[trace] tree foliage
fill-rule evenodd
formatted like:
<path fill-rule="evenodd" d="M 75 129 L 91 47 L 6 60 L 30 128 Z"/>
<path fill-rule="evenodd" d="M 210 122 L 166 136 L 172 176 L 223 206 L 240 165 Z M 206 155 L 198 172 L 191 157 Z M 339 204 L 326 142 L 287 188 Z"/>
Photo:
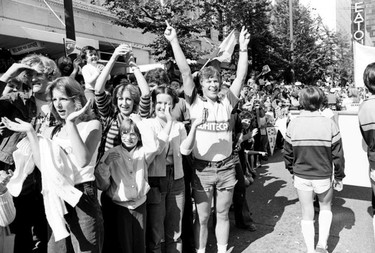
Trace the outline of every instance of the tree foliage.
<path fill-rule="evenodd" d="M 199 49 L 199 37 L 205 36 L 205 31 L 213 28 L 219 31 L 219 40 L 223 39 L 233 28 L 240 30 L 242 26 L 246 27 L 252 36 L 249 45 L 249 57 L 252 63 L 251 69 L 260 71 L 265 64 L 269 65 L 274 76 L 284 77 L 285 70 L 294 69 L 295 80 L 310 84 L 315 83 L 318 79 L 326 80 L 330 79 L 344 83 L 350 79 L 352 74 L 352 64 L 350 47 L 341 36 L 330 31 L 323 25 L 319 17 L 312 17 L 310 9 L 300 4 L 298 0 L 293 0 L 293 52 L 291 48 L 289 18 L 289 1 L 283 0 L 276 0 L 272 5 L 270 0 L 203 0 L 199 1 L 185 0 L 106 0 L 105 6 L 118 17 L 116 24 L 126 27 L 142 29 L 143 33 L 149 32 L 157 35 L 156 39 L 148 46 L 152 49 L 152 53 L 158 61 L 173 58 L 173 54 L 170 46 L 163 36 L 167 21 L 176 28 L 181 46 L 187 58 L 196 60 L 206 54 Z"/>
<path fill-rule="evenodd" d="M 163 36 L 166 25 L 165 20 L 177 30 L 181 46 L 189 59 L 197 59 L 201 53 L 199 49 L 195 47 L 193 42 L 197 40 L 197 34 L 200 34 L 205 25 L 203 21 L 197 16 L 195 11 L 197 7 L 192 1 L 188 0 L 163 1 L 155 0 L 106 0 L 104 6 L 118 17 L 116 24 L 126 27 L 133 28 L 141 28 L 143 33 L 149 32 L 154 34 L 158 37 L 148 46 L 152 49 L 152 53 L 157 60 L 166 60 L 172 57 L 172 51 L 169 45 Z"/>
<path fill-rule="evenodd" d="M 249 57 L 252 63 L 252 69 L 260 71 L 263 65 L 268 65 L 276 72 L 280 65 L 280 55 L 275 54 L 275 48 L 274 37 L 270 29 L 270 12 L 272 8 L 271 2 L 267 0 L 259 0 L 255 1 L 245 0 L 229 0 L 225 1 L 221 0 L 205 1 L 204 10 L 207 24 L 210 23 L 216 30 L 229 32 L 235 28 L 239 31 L 243 25 L 245 26 L 251 34 L 251 39 L 249 45 Z M 226 33 L 222 35 L 225 37 Z"/>
<path fill-rule="evenodd" d="M 323 24 L 320 17 L 312 18 L 311 11 L 307 7 L 300 5 L 298 0 L 293 0 L 293 42 L 294 48 L 292 52 L 290 49 L 289 12 L 288 1 L 277 0 L 272 11 L 272 33 L 275 35 L 278 46 L 276 47 L 279 54 L 287 61 L 288 65 L 294 69 L 295 79 L 307 84 L 313 84 L 320 79 L 327 81 L 324 79 L 332 79 L 337 80 L 339 72 L 348 73 L 348 71 L 344 71 L 339 67 L 340 63 L 343 59 L 347 59 L 350 54 L 348 51 L 349 47 L 345 43 L 342 37 L 328 30 Z M 338 50 L 343 50 L 339 55 Z"/>

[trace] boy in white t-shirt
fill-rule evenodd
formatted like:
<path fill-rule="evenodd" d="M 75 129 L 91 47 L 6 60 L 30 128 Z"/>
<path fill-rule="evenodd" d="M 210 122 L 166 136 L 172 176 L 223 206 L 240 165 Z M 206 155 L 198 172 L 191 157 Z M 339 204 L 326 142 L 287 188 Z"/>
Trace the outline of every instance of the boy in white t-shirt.
<path fill-rule="evenodd" d="M 239 95 L 247 74 L 248 61 L 247 47 L 251 36 L 243 26 L 239 38 L 239 58 L 236 78 L 225 95 L 219 98 L 219 92 L 222 84 L 219 71 L 211 66 L 202 69 L 199 74 L 200 83 L 204 97 L 198 97 L 197 92 L 189 66 L 179 44 L 175 30 L 167 24 L 165 36 L 171 44 L 176 61 L 183 78 L 183 84 L 186 100 L 191 105 L 189 109 L 193 127 L 180 152 L 185 155 L 192 153 L 194 158 L 193 165 L 194 171 L 193 182 L 194 196 L 198 217 L 195 221 L 196 230 L 195 239 L 195 244 L 198 253 L 205 253 L 208 231 L 207 224 L 210 216 L 212 199 L 216 198 L 215 205 L 217 221 L 216 234 L 218 253 L 226 252 L 229 235 L 229 223 L 228 214 L 232 199 L 234 187 L 236 183 L 235 172 L 235 162 L 232 155 L 232 127 L 230 123 L 231 112 L 237 103 Z M 195 120 L 201 121 L 203 112 L 207 112 L 203 117 L 203 124 L 194 124 Z M 213 195 L 216 188 L 216 196 Z"/>
<path fill-rule="evenodd" d="M 85 86 L 85 90 L 84 92 L 87 100 L 92 99 L 93 102 L 95 99 L 95 95 L 94 93 L 96 81 L 104 67 L 104 65 L 99 63 L 98 64 L 99 57 L 97 51 L 94 47 L 88 46 L 86 46 L 82 48 L 80 56 L 85 64 L 82 68 L 82 75 L 84 79 Z"/>

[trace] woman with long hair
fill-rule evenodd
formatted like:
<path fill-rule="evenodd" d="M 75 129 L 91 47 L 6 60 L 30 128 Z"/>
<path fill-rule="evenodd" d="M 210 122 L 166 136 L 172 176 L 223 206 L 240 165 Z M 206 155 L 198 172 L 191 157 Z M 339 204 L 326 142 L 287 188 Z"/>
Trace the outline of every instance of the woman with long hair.
<path fill-rule="evenodd" d="M 76 252 L 101 252 L 103 232 L 103 223 L 101 210 L 97 198 L 97 192 L 95 182 L 94 171 L 96 156 L 101 134 L 101 125 L 91 110 L 91 102 L 86 100 L 83 89 L 75 80 L 69 77 L 61 77 L 52 82 L 47 89 L 47 93 L 51 100 L 50 104 L 51 112 L 59 123 L 56 127 L 47 129 L 45 136 L 38 135 L 30 123 L 17 119 L 13 121 L 2 117 L 2 121 L 8 129 L 18 132 L 25 132 L 28 137 L 19 144 L 19 148 L 15 153 L 16 169 L 26 170 L 27 166 L 17 166 L 17 164 L 27 164 L 27 153 L 29 153 L 36 166 L 41 170 L 43 194 L 46 216 L 52 232 L 49 237 L 48 252 L 67 252 L 67 245 L 71 244 Z M 27 170 L 22 172 L 27 174 Z M 65 228 L 65 223 L 69 230 Z M 64 201 L 69 204 L 65 205 Z"/>

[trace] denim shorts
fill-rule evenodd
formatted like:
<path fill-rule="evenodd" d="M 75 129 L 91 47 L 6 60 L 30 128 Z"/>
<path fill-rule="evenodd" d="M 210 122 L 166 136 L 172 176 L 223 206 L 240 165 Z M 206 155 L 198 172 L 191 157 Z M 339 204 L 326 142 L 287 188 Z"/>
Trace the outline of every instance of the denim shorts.
<path fill-rule="evenodd" d="M 218 190 L 226 190 L 233 189 L 237 182 L 236 177 L 235 166 L 236 158 L 232 158 L 227 161 L 222 163 L 208 162 L 200 160 L 193 160 L 194 176 L 193 174 L 192 186 L 194 190 L 201 191 L 210 191 L 215 188 Z"/>
<path fill-rule="evenodd" d="M 316 194 L 320 194 L 325 192 L 330 189 L 332 185 L 332 181 L 331 178 L 321 179 L 313 179 L 315 180 L 304 179 L 300 177 L 296 176 L 294 176 L 294 187 L 299 190 L 306 191 L 312 191 L 316 193 Z"/>

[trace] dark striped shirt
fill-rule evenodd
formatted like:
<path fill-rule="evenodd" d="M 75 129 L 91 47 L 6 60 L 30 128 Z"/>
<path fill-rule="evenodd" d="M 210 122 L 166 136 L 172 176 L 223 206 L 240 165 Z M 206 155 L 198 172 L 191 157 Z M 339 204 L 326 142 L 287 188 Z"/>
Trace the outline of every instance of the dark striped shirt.
<path fill-rule="evenodd" d="M 341 180 L 345 177 L 344 170 L 345 163 L 340 132 L 334 121 L 321 115 L 318 111 L 313 112 L 305 111 L 301 111 L 301 114 L 290 122 L 286 133 L 284 145 L 284 159 L 286 167 L 291 173 L 305 179 L 322 179 L 332 177 L 333 169 L 334 164 L 334 169 L 335 179 Z"/>
<path fill-rule="evenodd" d="M 107 123 L 105 124 L 111 124 L 109 130 L 105 139 L 105 151 L 106 151 L 115 146 L 121 144 L 120 134 L 119 136 L 121 122 L 124 117 L 120 114 L 116 115 L 115 110 L 112 104 L 112 99 L 110 94 L 104 92 L 100 94 L 95 94 L 96 105 L 97 105 L 99 115 L 102 121 Z M 149 117 L 151 100 L 149 95 L 140 97 L 139 113 L 142 118 L 146 118 Z M 107 126 L 103 126 L 103 129 L 106 129 Z"/>
<path fill-rule="evenodd" d="M 374 112 L 375 104 L 375 95 L 372 95 L 361 104 L 359 108 L 358 115 L 360 130 L 364 140 L 368 146 L 367 151 L 368 158 L 370 166 L 370 168 L 375 169 L 375 110 Z"/>

